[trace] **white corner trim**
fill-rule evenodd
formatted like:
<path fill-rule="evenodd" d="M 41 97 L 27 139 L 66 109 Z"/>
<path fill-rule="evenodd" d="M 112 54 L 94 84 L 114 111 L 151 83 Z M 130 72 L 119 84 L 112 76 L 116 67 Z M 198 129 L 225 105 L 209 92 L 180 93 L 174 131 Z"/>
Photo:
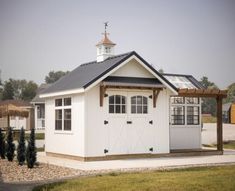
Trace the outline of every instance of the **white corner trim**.
<path fill-rule="evenodd" d="M 78 88 L 80 89 L 76 89 L 64 91 L 59 92 L 51 93 L 40 94 L 39 97 L 42 98 L 54 97 L 58 96 L 62 96 L 72 94 L 77 94 L 82 93 L 84 92 L 84 88 Z"/>

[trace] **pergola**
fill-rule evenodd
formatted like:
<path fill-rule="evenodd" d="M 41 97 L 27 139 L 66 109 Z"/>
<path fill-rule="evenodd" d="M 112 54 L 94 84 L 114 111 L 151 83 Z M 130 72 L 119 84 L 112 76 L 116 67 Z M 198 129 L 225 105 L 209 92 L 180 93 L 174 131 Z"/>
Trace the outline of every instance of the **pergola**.
<path fill-rule="evenodd" d="M 222 118 L 222 100 L 227 97 L 227 90 L 223 90 L 207 89 L 179 89 L 178 92 L 179 96 L 186 97 L 196 97 L 203 98 L 201 97 L 210 98 L 215 98 L 217 103 L 217 150 L 223 152 L 223 137 Z"/>
<path fill-rule="evenodd" d="M 29 111 L 23 108 L 15 106 L 15 105 L 7 103 L 3 103 L 5 104 L 0 105 L 0 117 L 7 117 L 7 124 L 9 129 L 10 125 L 10 116 L 11 116 L 28 117 L 29 115 Z"/>

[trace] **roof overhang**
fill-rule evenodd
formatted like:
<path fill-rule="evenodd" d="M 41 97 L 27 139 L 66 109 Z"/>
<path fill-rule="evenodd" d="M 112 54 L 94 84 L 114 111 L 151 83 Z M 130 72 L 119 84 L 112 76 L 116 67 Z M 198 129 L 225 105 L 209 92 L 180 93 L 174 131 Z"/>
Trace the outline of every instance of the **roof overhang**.
<path fill-rule="evenodd" d="M 80 89 L 76 89 L 64 91 L 50 93 L 42 94 L 39 95 L 40 98 L 46 98 L 51 97 L 64 96 L 73 94 L 77 94 L 82 93 L 84 92 L 84 88 L 78 88 Z"/>
<path fill-rule="evenodd" d="M 227 96 L 227 92 L 229 91 L 225 90 L 208 89 L 179 89 L 178 91 L 178 95 L 184 97 L 209 97 L 214 98 L 212 97 L 217 98 L 217 97 L 226 98 Z"/>
<path fill-rule="evenodd" d="M 176 89 L 169 82 L 150 65 L 144 60 L 136 53 L 134 52 L 130 57 L 126 59 L 120 64 L 116 66 L 111 70 L 100 77 L 95 81 L 85 88 L 85 91 L 87 91 L 93 87 L 97 85 L 101 82 L 106 78 L 123 66 L 129 62 L 130 60 L 134 59 L 149 72 L 155 77 L 166 87 L 172 91 L 174 95 L 177 95 L 178 93 Z"/>

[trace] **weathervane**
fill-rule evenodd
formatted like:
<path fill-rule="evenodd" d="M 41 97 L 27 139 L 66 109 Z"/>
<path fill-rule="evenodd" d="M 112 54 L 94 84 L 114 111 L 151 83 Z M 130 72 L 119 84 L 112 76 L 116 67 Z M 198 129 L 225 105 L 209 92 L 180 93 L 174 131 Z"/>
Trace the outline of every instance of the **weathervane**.
<path fill-rule="evenodd" d="M 105 33 L 106 34 L 107 34 L 106 30 L 108 26 L 108 21 L 106 21 L 105 23 L 104 21 Z"/>

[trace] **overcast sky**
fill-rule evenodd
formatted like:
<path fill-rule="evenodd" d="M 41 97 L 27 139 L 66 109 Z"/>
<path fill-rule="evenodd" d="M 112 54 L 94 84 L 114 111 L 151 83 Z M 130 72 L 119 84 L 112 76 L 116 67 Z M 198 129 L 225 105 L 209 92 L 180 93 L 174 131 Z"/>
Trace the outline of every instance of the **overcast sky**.
<path fill-rule="evenodd" d="M 101 0 L 96 1 L 86 0 L 82 1 L 76 0 L 0 0 L 0 68 L 2 72 L 2 79 L 7 80 L 8 78 L 32 80 L 41 84 L 50 70 L 61 70 L 65 71 L 74 69 L 82 63 L 96 60 L 96 49 L 95 44 L 102 39 L 101 34 L 104 30 L 103 21 L 109 21 L 108 31 L 110 39 L 117 44 L 115 49 L 116 55 L 134 50 L 148 62 L 158 69 L 162 68 L 165 72 L 170 73 L 190 74 L 199 79 L 203 76 L 208 76 L 209 80 L 214 81 L 220 88 L 224 88 L 235 81 L 235 0 L 133 0 L 111 0 L 107 1 Z"/>

